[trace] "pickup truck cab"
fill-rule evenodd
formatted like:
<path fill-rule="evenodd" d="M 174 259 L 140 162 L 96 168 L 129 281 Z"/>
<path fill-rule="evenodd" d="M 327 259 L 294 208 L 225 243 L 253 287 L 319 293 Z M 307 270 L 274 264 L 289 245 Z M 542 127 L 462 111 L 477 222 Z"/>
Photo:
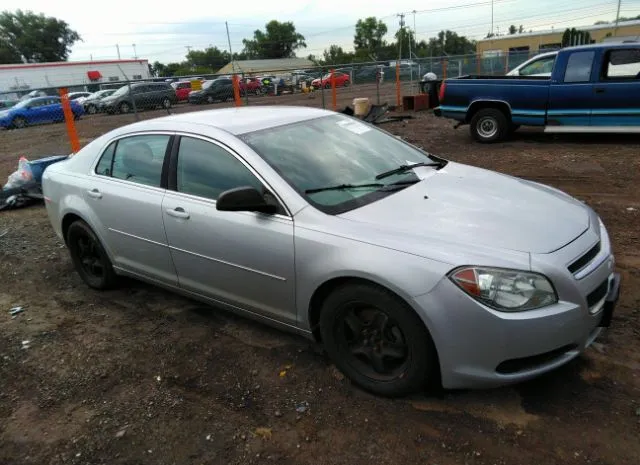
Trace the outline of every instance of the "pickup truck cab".
<path fill-rule="evenodd" d="M 550 76 L 467 76 L 445 80 L 441 86 L 439 95 L 440 105 L 435 111 L 436 115 L 456 120 L 461 124 L 469 124 L 471 134 L 477 141 L 488 143 L 502 140 L 521 125 L 542 127 L 548 133 L 640 133 L 640 43 L 606 44 L 593 45 L 565 48 L 558 52 Z"/>

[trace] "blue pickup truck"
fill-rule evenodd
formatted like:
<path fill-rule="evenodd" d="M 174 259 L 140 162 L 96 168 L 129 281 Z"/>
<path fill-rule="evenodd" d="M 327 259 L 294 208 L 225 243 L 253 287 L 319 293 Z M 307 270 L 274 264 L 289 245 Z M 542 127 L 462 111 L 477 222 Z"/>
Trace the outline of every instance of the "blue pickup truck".
<path fill-rule="evenodd" d="M 490 143 L 502 140 L 522 125 L 544 127 L 545 132 L 554 133 L 640 133 L 640 42 L 614 44 L 608 43 L 566 48 L 559 51 L 550 77 L 538 76 L 466 76 L 446 80 L 441 84 L 439 96 L 440 104 L 435 110 L 436 115 L 456 120 L 461 124 L 469 124 L 471 135 L 479 142 Z"/>

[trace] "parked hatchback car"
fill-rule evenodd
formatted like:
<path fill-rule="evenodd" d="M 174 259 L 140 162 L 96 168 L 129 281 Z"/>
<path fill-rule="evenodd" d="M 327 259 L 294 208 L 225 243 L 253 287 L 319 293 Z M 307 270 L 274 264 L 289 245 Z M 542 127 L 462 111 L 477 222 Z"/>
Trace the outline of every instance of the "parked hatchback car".
<path fill-rule="evenodd" d="M 202 90 L 189 92 L 188 102 L 194 104 L 205 103 L 212 103 L 216 101 L 224 102 L 233 98 L 234 93 L 232 80 L 229 78 L 220 78 L 203 82 Z"/>
<path fill-rule="evenodd" d="M 60 122 L 65 120 L 60 97 L 48 96 L 46 97 L 39 97 L 23 100 L 6 110 L 0 111 L 0 127 L 11 129 L 17 129 L 24 128 L 30 125 L 52 122 Z M 71 109 L 75 119 L 79 119 L 84 113 L 82 106 L 75 101 L 70 101 Z"/>
<path fill-rule="evenodd" d="M 340 72 L 334 72 L 335 85 L 338 87 L 344 86 L 345 87 L 350 85 L 350 75 Z M 327 88 L 331 87 L 331 74 L 329 73 L 322 77 L 322 79 L 314 79 L 310 84 L 315 88 L 319 88 L 323 87 Z"/>
<path fill-rule="evenodd" d="M 100 110 L 110 113 L 127 113 L 133 110 L 134 104 L 137 109 L 151 109 L 159 107 L 168 109 L 177 102 L 176 92 L 169 83 L 157 82 L 141 82 L 123 86 L 118 89 L 111 95 L 101 100 L 100 105 Z"/>
<path fill-rule="evenodd" d="M 91 114 L 95 114 L 101 110 L 100 104 L 103 99 L 115 93 L 116 89 L 103 89 L 92 94 L 85 99 L 82 103 L 84 109 L 86 113 Z"/>
<path fill-rule="evenodd" d="M 554 369 L 580 355 L 608 325 L 620 290 L 607 229 L 592 208 L 551 187 L 446 160 L 427 153 L 375 127 L 341 114 L 303 107 L 245 107 L 175 115 L 121 127 L 94 140 L 68 160 L 52 165 L 44 172 L 43 187 L 48 214 L 56 234 L 65 241 L 78 274 L 92 288 L 103 289 L 116 285 L 119 275 L 142 279 L 322 342 L 335 364 L 357 384 L 379 395 L 398 395 L 417 390 L 429 382 L 441 382 L 445 388 L 483 387 L 521 381 Z"/>

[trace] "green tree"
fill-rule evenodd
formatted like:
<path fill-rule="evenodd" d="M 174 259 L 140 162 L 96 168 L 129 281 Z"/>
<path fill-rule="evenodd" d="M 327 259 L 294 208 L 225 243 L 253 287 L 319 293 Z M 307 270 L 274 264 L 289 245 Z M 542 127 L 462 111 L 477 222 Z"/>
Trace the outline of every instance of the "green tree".
<path fill-rule="evenodd" d="M 589 31 L 583 31 L 572 28 L 570 29 L 566 29 L 562 37 L 562 47 L 587 44 L 591 43 L 591 37 Z"/>
<path fill-rule="evenodd" d="M 82 39 L 76 31 L 72 30 L 66 22 L 52 17 L 47 17 L 43 14 L 36 14 L 30 11 L 18 10 L 14 13 L 6 11 L 0 13 L 0 63 L 31 62 L 35 63 L 44 62 L 66 61 L 74 44 Z"/>
<path fill-rule="evenodd" d="M 510 25 L 509 28 L 509 34 L 512 35 L 516 34 L 518 31 L 518 30 L 517 26 L 513 25 Z"/>
<path fill-rule="evenodd" d="M 379 59 L 378 55 L 382 47 L 386 45 L 383 39 L 388 30 L 386 24 L 381 20 L 379 20 L 375 17 L 366 17 L 368 18 L 358 20 L 355 27 L 354 46 L 357 55 L 365 55 L 371 60 Z"/>
<path fill-rule="evenodd" d="M 264 32 L 260 30 L 255 30 L 253 40 L 243 39 L 244 52 L 248 58 L 259 59 L 265 59 L 288 58 L 295 57 L 296 50 L 306 48 L 305 37 L 297 32 L 293 22 L 281 22 L 273 20 L 266 24 Z"/>
<path fill-rule="evenodd" d="M 476 50 L 476 42 L 449 30 L 439 31 L 438 36 L 430 38 L 426 44 L 426 47 L 419 48 L 421 56 L 432 56 L 455 55 L 475 54 Z"/>
<path fill-rule="evenodd" d="M 354 58 L 354 54 L 349 52 L 345 52 L 340 46 L 336 45 L 331 45 L 329 48 L 324 50 L 323 55 L 322 64 L 329 65 L 345 64 L 352 62 Z"/>
<path fill-rule="evenodd" d="M 221 68 L 231 61 L 228 51 L 222 51 L 216 47 L 209 47 L 203 50 L 192 50 L 187 53 L 186 58 L 187 62 L 193 66 L 199 67 L 208 68 L 210 73 L 212 71 L 214 72 Z"/>

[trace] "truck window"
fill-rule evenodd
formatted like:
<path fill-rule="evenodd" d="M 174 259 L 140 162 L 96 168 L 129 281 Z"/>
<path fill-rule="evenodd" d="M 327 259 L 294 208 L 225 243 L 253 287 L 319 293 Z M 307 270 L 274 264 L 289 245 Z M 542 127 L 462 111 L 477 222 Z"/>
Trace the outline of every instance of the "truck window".
<path fill-rule="evenodd" d="M 564 77 L 564 83 L 574 83 L 589 82 L 591 78 L 592 65 L 595 53 L 594 51 L 586 51 L 584 52 L 575 52 L 570 55 L 567 64 Z"/>
<path fill-rule="evenodd" d="M 605 63 L 603 69 L 603 79 L 613 79 L 617 80 L 622 79 L 626 80 L 631 79 L 640 79 L 640 49 L 620 49 L 616 50 L 612 50 L 606 54 Z"/>

